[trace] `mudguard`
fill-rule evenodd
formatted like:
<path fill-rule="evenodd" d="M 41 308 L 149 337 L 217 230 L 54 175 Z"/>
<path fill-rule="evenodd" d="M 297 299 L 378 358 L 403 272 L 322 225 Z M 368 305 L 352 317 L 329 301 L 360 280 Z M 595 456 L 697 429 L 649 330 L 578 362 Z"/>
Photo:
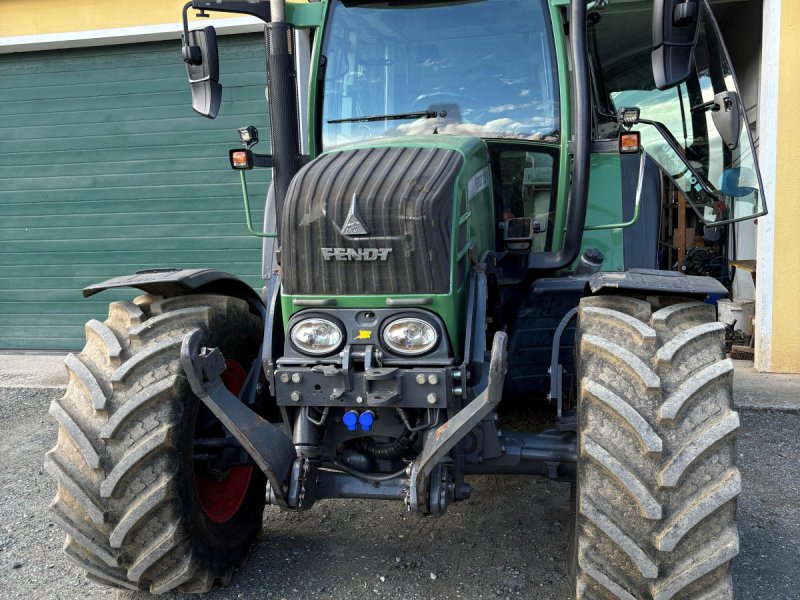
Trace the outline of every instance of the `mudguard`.
<path fill-rule="evenodd" d="M 239 298 L 246 301 L 263 316 L 265 312 L 265 306 L 259 295 L 246 283 L 234 275 L 223 271 L 212 269 L 188 269 L 165 268 L 139 271 L 134 274 L 114 278 L 83 288 L 83 297 L 88 297 L 108 289 L 127 287 L 135 288 L 151 294 L 168 295 L 183 293 L 216 293 Z"/>
<path fill-rule="evenodd" d="M 651 293 L 660 293 L 701 297 L 709 295 L 728 296 L 728 291 L 718 280 L 704 276 L 688 276 L 682 273 L 673 271 L 663 271 L 652 269 L 631 269 L 623 272 L 601 272 L 590 277 L 587 282 L 587 295 L 620 291 L 635 291 Z"/>

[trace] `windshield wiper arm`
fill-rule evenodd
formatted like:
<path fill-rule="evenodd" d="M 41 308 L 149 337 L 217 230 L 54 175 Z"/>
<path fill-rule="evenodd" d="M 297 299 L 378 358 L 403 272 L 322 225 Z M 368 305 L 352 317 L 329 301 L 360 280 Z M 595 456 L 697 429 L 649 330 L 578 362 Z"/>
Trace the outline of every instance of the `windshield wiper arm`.
<path fill-rule="evenodd" d="M 446 117 L 446 112 L 439 113 L 430 110 L 424 111 L 379 115 L 365 116 L 328 120 L 327 123 L 332 124 L 354 122 L 371 122 L 378 121 L 401 120 L 421 118 L 434 118 L 438 116 Z"/>

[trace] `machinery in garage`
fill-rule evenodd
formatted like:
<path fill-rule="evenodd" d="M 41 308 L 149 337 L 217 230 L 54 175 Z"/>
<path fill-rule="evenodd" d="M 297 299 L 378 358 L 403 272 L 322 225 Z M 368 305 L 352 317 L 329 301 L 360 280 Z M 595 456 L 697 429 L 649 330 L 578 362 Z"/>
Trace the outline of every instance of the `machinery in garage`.
<path fill-rule="evenodd" d="M 248 226 L 264 240 L 264 288 L 259 294 L 234 276 L 213 270 L 154 269 L 92 285 L 85 296 L 118 287 L 139 288 L 145 295 L 111 304 L 107 321 L 89 321 L 85 350 L 67 358 L 70 387 L 50 408 L 61 429 L 45 465 L 59 484 L 51 514 L 67 533 L 66 552 L 94 578 L 109 585 L 160 592 L 203 592 L 227 581 L 260 532 L 265 501 L 296 512 L 332 497 L 396 500 L 418 515 L 436 516 L 470 495 L 470 474 L 528 474 L 572 483 L 569 567 L 577 598 L 731 598 L 730 562 L 739 550 L 734 508 L 741 486 L 734 445 L 739 420 L 731 405 L 732 363 L 725 358 L 723 327 L 706 299 L 726 292 L 717 279 L 658 270 L 663 199 L 676 188 L 709 228 L 764 214 L 757 167 L 730 65 L 712 14 L 705 1 L 457 0 L 437 3 L 330 0 L 305 4 L 192 0 L 183 10 L 212 10 L 256 15 L 265 22 L 272 153 L 257 154 L 258 132 L 249 126 L 239 131 L 243 148 L 230 151 L 231 166 L 241 172 Z M 222 91 L 214 29 L 187 30 L 183 48 L 196 112 L 214 118 Z M 263 230 L 251 224 L 245 172 L 262 166 L 274 170 Z M 516 432 L 501 426 L 520 406 L 549 406 L 550 428 Z"/>

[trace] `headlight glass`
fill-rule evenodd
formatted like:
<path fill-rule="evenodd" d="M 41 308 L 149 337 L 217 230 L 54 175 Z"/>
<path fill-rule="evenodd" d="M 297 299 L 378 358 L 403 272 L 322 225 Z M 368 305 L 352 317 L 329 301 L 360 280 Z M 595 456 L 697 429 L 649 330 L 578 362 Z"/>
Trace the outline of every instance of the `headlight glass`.
<path fill-rule="evenodd" d="M 400 318 L 389 323 L 385 328 L 383 334 L 383 339 L 386 345 L 394 352 L 405 355 L 415 355 L 422 354 L 432 349 L 438 341 L 438 334 L 435 328 L 426 321 L 415 318 Z"/>
<path fill-rule="evenodd" d="M 300 351 L 313 355 L 321 355 L 328 354 L 336 350 L 342 344 L 343 336 L 341 328 L 331 321 L 320 318 L 310 318 L 297 322 L 293 327 L 290 334 L 292 342 Z"/>

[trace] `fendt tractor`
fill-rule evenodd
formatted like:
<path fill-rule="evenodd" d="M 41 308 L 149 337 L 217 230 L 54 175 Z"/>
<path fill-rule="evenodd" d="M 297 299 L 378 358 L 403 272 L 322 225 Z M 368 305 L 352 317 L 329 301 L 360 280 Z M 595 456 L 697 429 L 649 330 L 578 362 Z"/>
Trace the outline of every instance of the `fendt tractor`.
<path fill-rule="evenodd" d="M 331 498 L 396 500 L 418 516 L 438 516 L 470 495 L 470 475 L 536 475 L 572 484 L 568 569 L 576 598 L 665 599 L 732 598 L 730 563 L 739 551 L 735 504 L 742 485 L 734 446 L 740 418 L 732 409 L 732 363 L 724 351 L 725 325 L 716 321 L 715 301 L 728 293 L 718 278 L 686 275 L 668 254 L 677 210 L 704 238 L 729 249 L 731 223 L 765 214 L 749 125 L 725 48 L 708 0 L 325 0 L 303 3 L 193 0 L 183 8 L 183 53 L 195 111 L 214 119 L 222 98 L 215 29 L 188 30 L 191 11 L 222 11 L 255 16 L 265 22 L 271 153 L 257 153 L 258 130 L 244 123 L 228 159 L 242 180 L 248 228 L 262 238 L 264 287 L 259 293 L 234 275 L 212 269 L 154 268 L 87 287 L 84 296 L 119 287 L 137 288 L 141 296 L 111 303 L 107 320 L 88 322 L 86 348 L 66 359 L 70 386 L 49 410 L 61 427 L 45 465 L 58 484 L 51 517 L 67 532 L 65 552 L 98 582 L 137 590 L 203 592 L 228 582 L 261 531 L 265 503 L 298 512 Z M 273 170 L 262 225 L 254 228 L 244 177 L 253 167 Z M 519 418 L 534 406 L 536 418 Z"/>

